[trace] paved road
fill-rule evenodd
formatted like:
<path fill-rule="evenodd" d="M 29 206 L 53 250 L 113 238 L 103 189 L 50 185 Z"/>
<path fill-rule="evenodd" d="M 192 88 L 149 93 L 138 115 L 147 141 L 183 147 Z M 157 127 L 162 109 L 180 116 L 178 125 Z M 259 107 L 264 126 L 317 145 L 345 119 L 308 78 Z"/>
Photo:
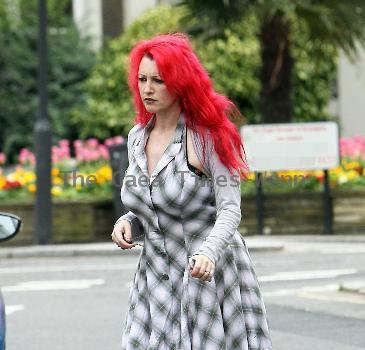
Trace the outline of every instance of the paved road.
<path fill-rule="evenodd" d="M 8 259 L 0 261 L 0 280 L 7 305 L 8 329 L 8 350 L 115 350 L 120 349 L 121 328 L 127 308 L 127 300 L 137 258 L 132 256 L 47 258 Z M 361 294 L 341 292 L 337 289 L 340 283 L 359 281 L 365 283 L 365 243 L 337 242 L 326 243 L 322 240 L 314 242 L 291 239 L 285 242 L 285 251 L 255 253 L 251 253 L 261 285 L 269 318 L 275 350 L 356 350 L 365 349 L 365 296 Z"/>

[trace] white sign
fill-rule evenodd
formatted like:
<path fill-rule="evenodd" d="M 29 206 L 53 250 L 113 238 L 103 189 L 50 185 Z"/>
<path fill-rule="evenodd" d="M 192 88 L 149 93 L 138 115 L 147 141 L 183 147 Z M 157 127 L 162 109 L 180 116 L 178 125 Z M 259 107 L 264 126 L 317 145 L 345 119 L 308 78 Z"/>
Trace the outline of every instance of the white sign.
<path fill-rule="evenodd" d="M 335 122 L 311 122 L 309 123 L 268 124 L 252 125 L 246 125 L 240 128 L 241 136 L 250 170 L 257 172 L 287 170 L 323 170 L 337 167 L 339 164 L 339 136 L 338 127 Z"/>

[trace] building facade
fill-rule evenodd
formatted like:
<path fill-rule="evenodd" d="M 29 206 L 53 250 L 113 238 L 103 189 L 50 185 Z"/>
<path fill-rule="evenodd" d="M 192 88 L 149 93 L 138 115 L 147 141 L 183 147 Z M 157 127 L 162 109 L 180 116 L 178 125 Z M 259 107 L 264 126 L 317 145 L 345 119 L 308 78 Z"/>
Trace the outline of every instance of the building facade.
<path fill-rule="evenodd" d="M 99 50 L 103 44 L 103 39 L 107 37 L 114 37 L 120 34 L 122 30 L 130 24 L 145 11 L 161 4 L 172 4 L 177 2 L 177 0 L 73 0 L 73 16 L 76 24 L 83 35 L 91 38 L 92 46 L 95 50 Z"/>

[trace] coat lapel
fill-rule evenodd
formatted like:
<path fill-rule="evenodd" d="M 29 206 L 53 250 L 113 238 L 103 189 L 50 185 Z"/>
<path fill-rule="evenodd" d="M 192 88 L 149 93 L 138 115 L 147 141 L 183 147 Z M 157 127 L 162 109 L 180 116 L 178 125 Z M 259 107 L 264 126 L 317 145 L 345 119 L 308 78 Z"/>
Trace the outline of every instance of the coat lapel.
<path fill-rule="evenodd" d="M 182 143 L 182 139 L 183 129 L 185 125 L 184 115 L 182 112 L 179 117 L 178 123 L 176 129 L 173 139 L 167 147 L 162 156 L 158 162 L 150 177 L 148 173 L 147 164 L 147 158 L 145 152 L 145 147 L 148 137 L 153 126 L 155 121 L 155 114 L 148 122 L 143 130 L 143 133 L 139 142 L 136 146 L 135 158 L 137 163 L 144 175 L 146 175 L 151 185 L 153 181 L 159 174 L 171 161 L 179 152 L 181 148 Z"/>

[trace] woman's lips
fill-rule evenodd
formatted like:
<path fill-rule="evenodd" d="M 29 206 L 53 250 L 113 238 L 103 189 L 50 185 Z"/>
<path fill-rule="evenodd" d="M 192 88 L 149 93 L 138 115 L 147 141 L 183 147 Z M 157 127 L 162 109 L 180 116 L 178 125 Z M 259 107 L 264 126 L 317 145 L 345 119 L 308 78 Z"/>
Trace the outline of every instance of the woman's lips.
<path fill-rule="evenodd" d="M 146 98 L 143 100 L 147 103 L 152 103 L 157 102 L 157 100 L 150 98 Z"/>

